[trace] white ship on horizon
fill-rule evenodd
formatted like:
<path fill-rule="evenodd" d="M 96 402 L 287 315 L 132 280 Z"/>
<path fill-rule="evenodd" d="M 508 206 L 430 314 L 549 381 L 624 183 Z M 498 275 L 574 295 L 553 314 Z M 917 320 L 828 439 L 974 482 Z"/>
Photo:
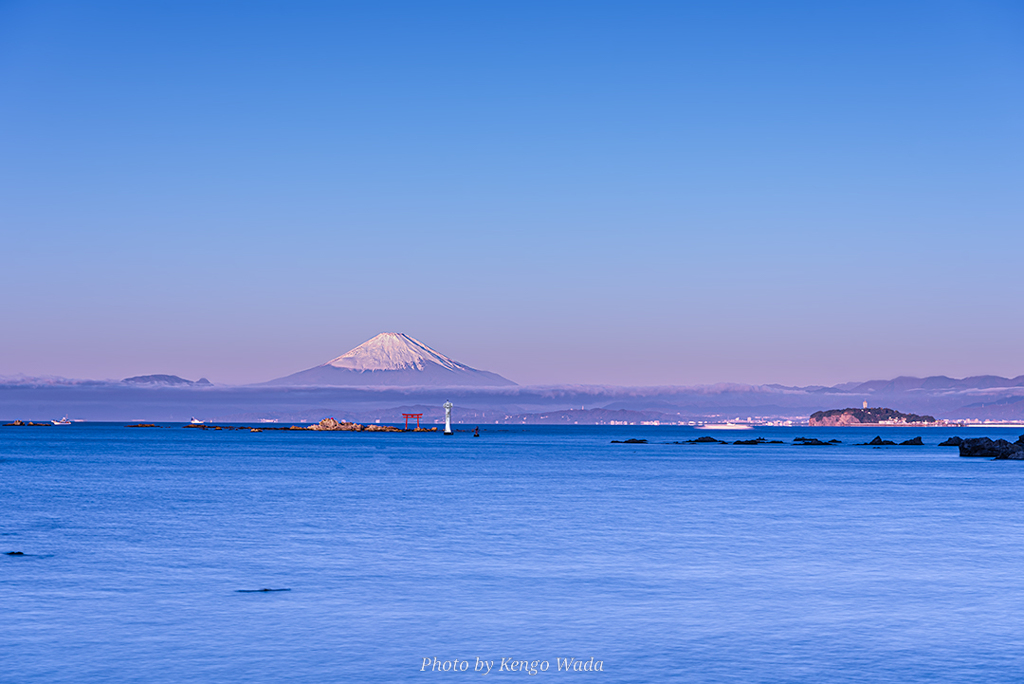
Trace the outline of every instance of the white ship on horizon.
<path fill-rule="evenodd" d="M 713 430 L 748 430 L 754 428 L 748 424 L 727 422 L 725 423 L 710 423 L 702 425 L 702 429 Z"/>

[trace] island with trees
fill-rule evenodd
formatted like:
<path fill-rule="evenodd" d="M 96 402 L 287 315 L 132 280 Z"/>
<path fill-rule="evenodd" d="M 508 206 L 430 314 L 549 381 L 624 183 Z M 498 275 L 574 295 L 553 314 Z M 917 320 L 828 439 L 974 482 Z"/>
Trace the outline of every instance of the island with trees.
<path fill-rule="evenodd" d="M 867 425 L 904 425 L 933 423 L 937 421 L 933 416 L 902 413 L 893 409 L 881 407 L 877 408 L 858 408 L 835 409 L 815 412 L 809 417 L 809 426 L 844 426 Z"/>

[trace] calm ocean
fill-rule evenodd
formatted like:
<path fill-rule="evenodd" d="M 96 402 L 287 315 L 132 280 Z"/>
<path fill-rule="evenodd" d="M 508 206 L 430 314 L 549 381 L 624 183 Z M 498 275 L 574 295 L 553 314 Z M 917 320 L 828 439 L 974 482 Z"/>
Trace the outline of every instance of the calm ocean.
<path fill-rule="evenodd" d="M 1024 463 L 959 458 L 956 449 L 934 446 L 951 434 L 1016 438 L 1021 430 L 883 430 L 885 439 L 925 438 L 926 447 L 856 447 L 881 431 L 858 429 L 766 429 L 713 434 L 731 440 L 761 436 L 787 444 L 754 446 L 667 444 L 709 433 L 674 427 L 486 427 L 481 435 L 228 432 L 78 424 L 66 427 L 0 428 L 0 551 L 28 554 L 0 557 L 0 680 L 23 682 L 440 682 L 530 678 L 529 671 L 499 671 L 504 662 L 537 661 L 537 679 L 607 682 L 1021 682 L 1024 670 Z M 557 672 L 563 657 L 601 664 L 601 672 Z M 797 435 L 844 441 L 833 448 L 792 445 Z M 466 671 L 420 671 L 432 659 Z M 647 438 L 650 445 L 610 444 L 629 437 Z M 494 662 L 490 675 L 475 671 L 479 660 Z"/>

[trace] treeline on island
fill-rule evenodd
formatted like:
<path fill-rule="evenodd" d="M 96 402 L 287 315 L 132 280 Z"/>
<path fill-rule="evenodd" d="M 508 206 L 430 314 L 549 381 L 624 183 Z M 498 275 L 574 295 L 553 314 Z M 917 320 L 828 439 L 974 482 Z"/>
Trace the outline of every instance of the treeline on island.
<path fill-rule="evenodd" d="M 882 423 L 899 424 L 935 423 L 935 418 L 929 415 L 905 414 L 891 408 L 857 408 L 835 409 L 815 412 L 809 417 L 809 426 L 839 426 Z"/>

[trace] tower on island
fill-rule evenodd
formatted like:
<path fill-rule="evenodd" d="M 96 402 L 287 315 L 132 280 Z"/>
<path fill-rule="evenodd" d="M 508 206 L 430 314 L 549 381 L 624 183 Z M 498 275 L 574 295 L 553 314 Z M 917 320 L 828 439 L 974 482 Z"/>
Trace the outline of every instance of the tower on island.
<path fill-rule="evenodd" d="M 865 399 L 865 401 L 863 401 L 863 409 L 867 409 L 868 407 L 868 403 Z"/>
<path fill-rule="evenodd" d="M 444 405 L 445 413 L 445 422 L 444 435 L 451 435 L 453 434 L 451 426 L 451 410 L 453 405 L 450 401 L 446 401 Z"/>

